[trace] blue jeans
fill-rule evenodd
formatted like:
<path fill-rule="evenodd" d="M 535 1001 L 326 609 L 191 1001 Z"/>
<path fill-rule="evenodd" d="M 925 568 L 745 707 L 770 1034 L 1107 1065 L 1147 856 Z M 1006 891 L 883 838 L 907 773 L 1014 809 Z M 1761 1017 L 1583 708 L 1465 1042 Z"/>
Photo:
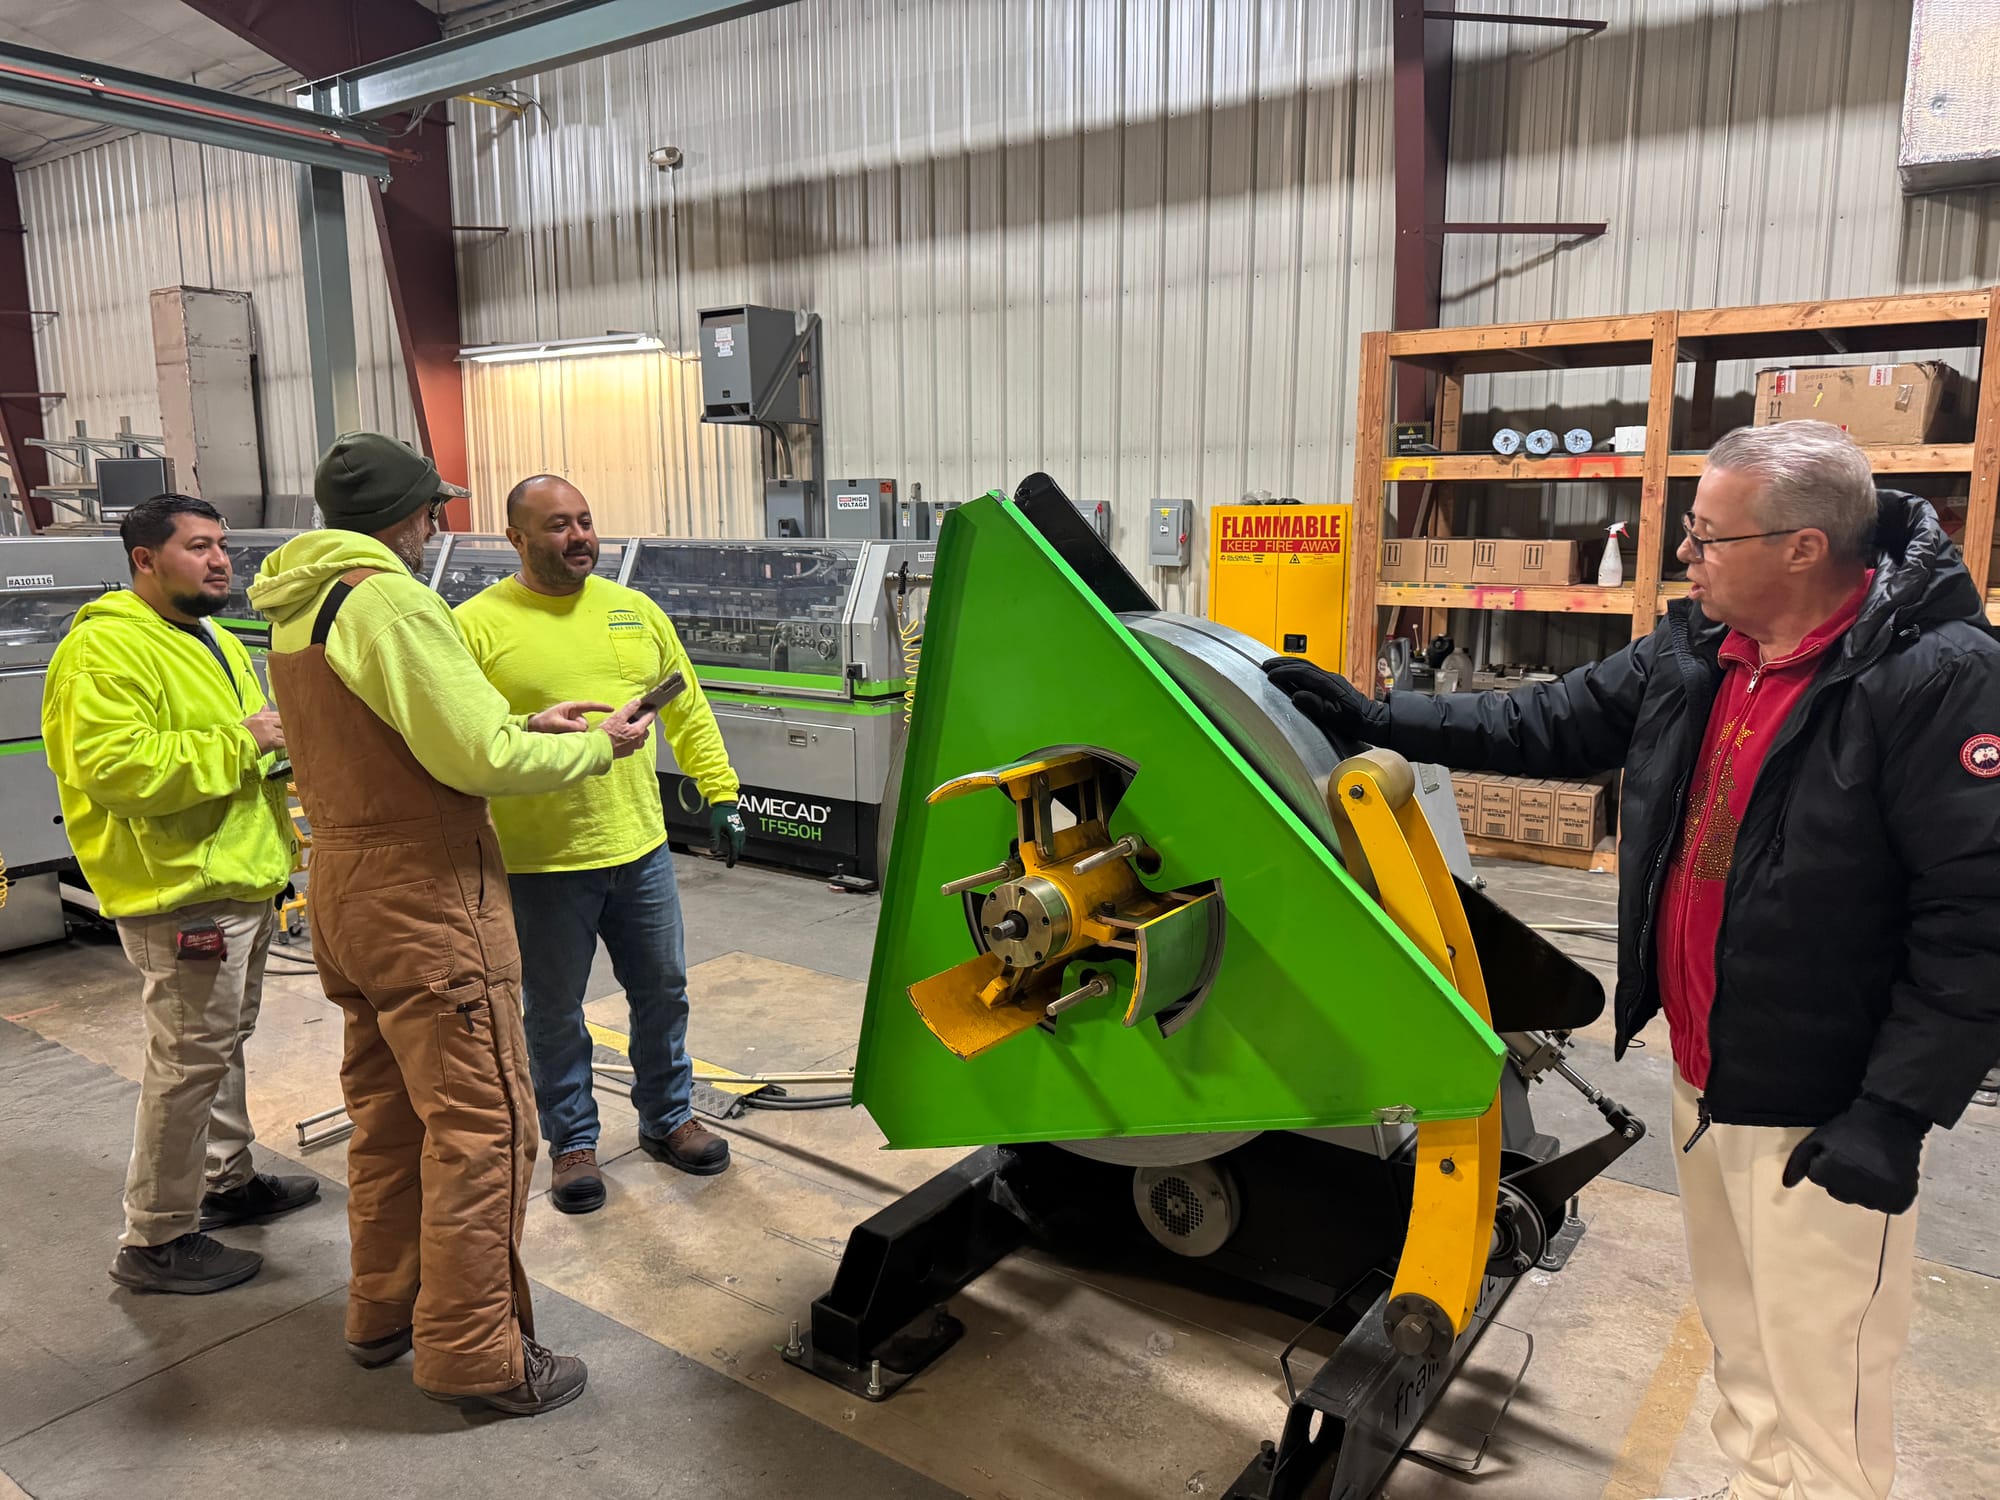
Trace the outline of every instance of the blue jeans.
<path fill-rule="evenodd" d="M 597 1148 L 600 1123 L 591 1090 L 593 1045 L 583 1017 L 585 991 L 601 934 L 629 1006 L 633 1099 L 645 1134 L 662 1138 L 691 1118 L 692 1065 L 685 1048 L 688 1014 L 682 921 L 670 849 L 665 845 L 630 863 L 594 870 L 509 876 L 522 963 L 524 1023 L 543 1136 L 552 1158 L 570 1150 Z"/>

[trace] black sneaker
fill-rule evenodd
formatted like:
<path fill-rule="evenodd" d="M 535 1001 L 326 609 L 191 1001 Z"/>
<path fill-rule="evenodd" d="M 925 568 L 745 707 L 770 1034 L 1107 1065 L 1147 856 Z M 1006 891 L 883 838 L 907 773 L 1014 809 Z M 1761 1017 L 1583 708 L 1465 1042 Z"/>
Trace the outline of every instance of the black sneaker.
<path fill-rule="evenodd" d="M 258 1174 L 248 1182 L 234 1189 L 206 1194 L 201 1202 L 199 1228 L 204 1231 L 267 1219 L 307 1206 L 319 1197 L 320 1185 L 317 1177 Z"/>
<path fill-rule="evenodd" d="M 424 1391 L 432 1399 L 477 1409 L 483 1407 L 514 1415 L 536 1415 L 567 1405 L 581 1395 L 588 1378 L 584 1362 L 577 1357 L 557 1355 L 525 1336 L 522 1342 L 526 1376 L 520 1384 L 502 1392 L 468 1395 Z"/>
<path fill-rule="evenodd" d="M 111 1279 L 135 1291 L 200 1295 L 220 1291 L 253 1278 L 262 1266 L 262 1256 L 250 1251 L 231 1247 L 198 1232 L 185 1234 L 158 1247 L 121 1247 L 109 1272 Z"/>

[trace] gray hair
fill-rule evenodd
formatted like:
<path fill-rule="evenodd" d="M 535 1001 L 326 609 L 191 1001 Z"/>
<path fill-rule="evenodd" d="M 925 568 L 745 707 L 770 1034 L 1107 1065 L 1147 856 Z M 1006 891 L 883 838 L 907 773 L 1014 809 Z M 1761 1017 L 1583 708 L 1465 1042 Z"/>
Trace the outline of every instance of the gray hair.
<path fill-rule="evenodd" d="M 1842 428 L 1817 420 L 1792 420 L 1733 430 L 1711 446 L 1708 466 L 1757 476 L 1765 482 L 1756 506 L 1763 526 L 1773 530 L 1818 529 L 1827 536 L 1832 555 L 1846 561 L 1871 559 L 1879 505 L 1874 478 L 1867 456 Z"/>

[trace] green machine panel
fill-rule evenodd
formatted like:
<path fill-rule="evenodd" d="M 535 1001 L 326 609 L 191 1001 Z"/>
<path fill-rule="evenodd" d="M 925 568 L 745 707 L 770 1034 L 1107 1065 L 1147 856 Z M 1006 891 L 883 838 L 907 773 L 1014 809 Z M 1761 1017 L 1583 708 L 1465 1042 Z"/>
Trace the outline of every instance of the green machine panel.
<path fill-rule="evenodd" d="M 1296 816 L 1012 501 L 996 493 L 954 510 L 943 525 L 858 1061 L 856 1095 L 898 1149 L 1236 1130 L 1370 1125 L 1384 1118 L 1476 1117 L 1493 1103 L 1505 1047 L 1349 877 L 1328 845 Z M 1144 884 L 1159 894 L 1217 883 L 1225 913 L 1218 961 L 1202 998 L 1170 1015 L 1128 1015 L 1119 995 L 1086 1002 L 965 1061 L 945 1047 L 917 1013 L 909 988 L 977 955 L 964 899 L 939 888 L 1006 860 L 1017 826 L 1015 805 L 998 790 L 927 803 L 928 793 L 955 778 L 1075 746 L 1103 751 L 1135 769 L 1106 823 L 1113 839 L 1135 834 L 1159 858 Z"/>

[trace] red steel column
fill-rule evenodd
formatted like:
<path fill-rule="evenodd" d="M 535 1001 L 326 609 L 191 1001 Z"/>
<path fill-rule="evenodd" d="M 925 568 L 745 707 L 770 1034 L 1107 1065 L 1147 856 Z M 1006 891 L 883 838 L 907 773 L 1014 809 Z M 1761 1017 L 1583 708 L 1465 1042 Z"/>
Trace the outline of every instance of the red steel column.
<path fill-rule="evenodd" d="M 50 525 L 54 513 L 48 501 L 29 498 L 32 490 L 48 483 L 48 454 L 26 440 L 44 436 L 39 377 L 26 263 L 26 240 L 13 164 L 0 159 L 0 439 L 33 530 Z"/>

